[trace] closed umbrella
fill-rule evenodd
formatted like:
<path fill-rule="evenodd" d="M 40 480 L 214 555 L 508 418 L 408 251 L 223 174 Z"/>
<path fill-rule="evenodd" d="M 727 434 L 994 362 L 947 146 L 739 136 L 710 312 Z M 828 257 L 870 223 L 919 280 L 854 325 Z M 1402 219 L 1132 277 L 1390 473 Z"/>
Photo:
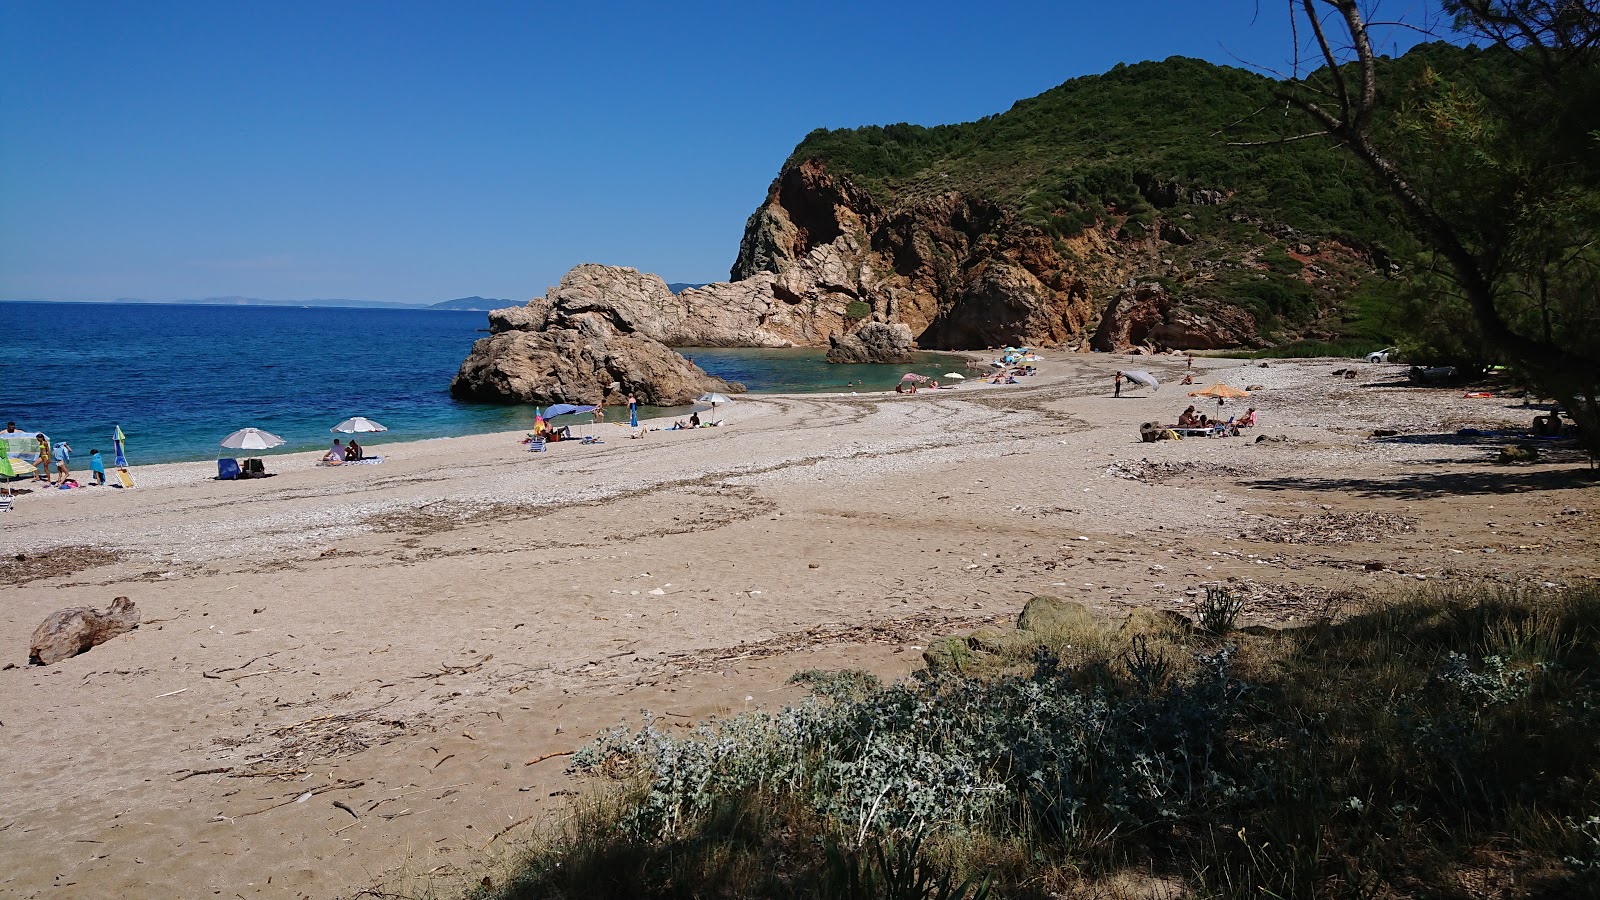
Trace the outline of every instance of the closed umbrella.
<path fill-rule="evenodd" d="M 128 463 L 125 453 L 126 437 L 119 424 L 114 423 L 112 440 L 114 452 L 114 466 L 116 470 L 118 481 L 124 488 L 134 488 L 134 480 L 128 469 Z"/>
<path fill-rule="evenodd" d="M 383 432 L 388 430 L 385 426 L 367 418 L 358 416 L 346 419 L 329 430 L 338 433 L 368 433 Z"/>

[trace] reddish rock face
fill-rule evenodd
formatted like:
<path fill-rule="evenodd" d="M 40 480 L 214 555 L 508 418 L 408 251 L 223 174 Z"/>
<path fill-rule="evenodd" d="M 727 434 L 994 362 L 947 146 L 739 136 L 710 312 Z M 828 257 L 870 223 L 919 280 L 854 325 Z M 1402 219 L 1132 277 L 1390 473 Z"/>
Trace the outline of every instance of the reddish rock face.
<path fill-rule="evenodd" d="M 1261 345 L 1254 318 L 1239 308 L 1212 301 L 1203 301 L 1188 305 L 1178 305 L 1161 284 L 1152 282 L 1139 284 L 1126 289 L 1111 300 L 1104 311 L 1091 343 L 1092 349 L 1103 352 L 1125 352 L 1141 346 L 1158 350 L 1202 350 Z"/>

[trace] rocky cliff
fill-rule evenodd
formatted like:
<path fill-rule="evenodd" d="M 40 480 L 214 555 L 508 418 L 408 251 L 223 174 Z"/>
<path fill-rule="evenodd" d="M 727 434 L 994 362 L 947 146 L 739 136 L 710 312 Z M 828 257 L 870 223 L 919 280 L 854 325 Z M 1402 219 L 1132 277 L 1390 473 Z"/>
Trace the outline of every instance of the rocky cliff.
<path fill-rule="evenodd" d="M 1243 216 L 1225 219 L 1228 191 L 1140 178 L 1153 212 L 1138 218 L 1108 208 L 1100 220 L 1067 237 L 1054 236 L 1004 206 L 953 192 L 935 193 L 890 211 L 818 160 L 805 160 L 784 170 L 747 226 L 729 284 L 707 286 L 695 300 L 710 300 L 741 289 L 778 298 L 790 315 L 763 320 L 762 330 L 799 345 L 820 344 L 822 335 L 845 335 L 869 322 L 906 324 L 922 349 L 972 349 L 1008 344 L 1084 348 L 1121 351 L 1137 345 L 1158 349 L 1211 349 L 1314 336 L 1317 304 L 1335 305 L 1339 293 L 1372 269 L 1364 255 L 1334 241 L 1314 250 L 1295 229 Z M 1277 319 L 1269 303 L 1258 310 L 1219 295 L 1238 281 L 1270 281 L 1275 291 L 1287 280 L 1292 298 L 1314 308 L 1303 323 L 1269 336 L 1258 314 Z M 1226 241 L 1216 237 L 1218 219 L 1230 226 Z M 1208 229 L 1194 225 L 1197 211 L 1206 216 Z M 1141 282 L 1155 285 L 1157 295 L 1136 288 Z M 1328 258 L 1335 273 L 1314 264 Z"/>
<path fill-rule="evenodd" d="M 671 406 L 687 404 L 703 392 L 742 392 L 745 387 L 705 373 L 667 345 L 688 333 L 685 314 L 661 280 L 633 269 L 586 265 L 570 271 L 561 284 L 525 306 L 495 310 L 489 314 L 491 336 L 478 340 L 451 384 L 451 394 L 459 399 L 533 403 L 622 404 L 630 393 L 646 405 Z"/>

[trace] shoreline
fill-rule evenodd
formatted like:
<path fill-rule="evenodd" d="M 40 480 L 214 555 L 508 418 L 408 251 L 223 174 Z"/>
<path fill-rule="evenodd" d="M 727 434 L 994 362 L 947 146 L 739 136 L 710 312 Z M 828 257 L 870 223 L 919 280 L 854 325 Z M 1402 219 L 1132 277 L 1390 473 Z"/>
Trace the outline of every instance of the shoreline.
<path fill-rule="evenodd" d="M 410 443 L 447 437 L 464 438 L 518 430 L 490 418 L 510 418 L 526 415 L 528 420 L 522 427 L 531 427 L 534 407 L 549 404 L 495 403 L 459 401 L 451 397 L 447 389 L 441 389 L 430 407 L 411 409 L 412 421 L 400 431 L 408 436 L 392 443 Z M 304 429 L 297 423 L 273 422 L 274 417 L 242 415 L 207 431 L 206 441 L 214 441 L 221 436 L 248 425 L 289 437 L 289 445 L 301 448 L 283 452 L 267 451 L 265 456 L 324 453 L 334 437 L 342 439 L 348 436 L 328 431 L 325 438 L 319 435 L 315 446 L 308 445 Z M 46 430 L 51 439 L 66 438 L 74 447 L 73 474 L 87 473 L 89 450 L 99 448 L 105 456 L 111 444 L 110 433 L 117 423 L 111 422 L 89 429 L 72 425 Z M 128 440 L 133 466 L 142 468 L 214 461 L 226 452 L 219 446 L 202 442 L 197 446 L 211 446 L 213 451 L 190 451 L 160 452 L 157 456 L 178 456 L 153 462 L 141 461 L 141 432 L 153 430 L 142 425 L 135 431 L 128 421 L 120 423 L 129 434 Z M 466 429 L 461 434 L 417 435 L 415 430 L 434 420 L 435 413 L 454 407 L 468 407 L 472 413 L 456 413 L 440 430 Z M 750 397 L 825 394 L 837 391 L 836 387 L 818 387 L 810 390 L 758 390 L 735 396 Z M 918 356 L 933 356 L 965 361 L 984 355 L 975 351 L 917 351 Z M 691 356 L 722 352 L 759 352 L 775 348 L 685 348 L 672 348 L 678 352 L 688 351 Z M 675 407 L 640 407 L 647 415 L 686 416 L 697 404 Z M 932 362 L 924 360 L 903 365 L 882 364 L 883 371 L 936 367 Z M 395 422 L 394 416 L 356 409 L 361 404 L 347 404 L 352 413 Z M 826 347 L 780 348 L 810 354 L 820 360 Z M 620 403 L 606 407 L 609 416 L 626 418 L 626 404 Z M 40 424 L 31 417 L 20 413 L 15 416 L 27 426 Z M 84 439 L 77 436 L 85 433 L 104 434 L 103 438 Z M 406 421 L 406 415 L 398 414 L 401 422 Z"/>
<path fill-rule="evenodd" d="M 1330 375 L 1347 361 L 1194 360 L 1208 381 L 1260 383 L 1261 425 L 1246 437 L 1139 443 L 1138 423 L 1174 415 L 1191 401 L 1177 385 L 1111 398 L 1111 370 L 1128 365 L 1182 378 L 1183 358 L 1043 353 L 1042 374 L 1008 386 L 971 385 L 913 396 L 801 394 L 735 400 L 725 427 L 614 438 L 527 454 L 517 432 L 380 445 L 384 465 L 315 468 L 316 452 L 267 458 L 271 479 L 218 483 L 209 462 L 134 467 L 136 490 L 23 496 L 0 521 L 0 666 L 0 688 L 10 700 L 0 728 L 0 777 L 13 787 L 0 802 L 0 893 L 75 895 L 349 896 L 361 891 L 448 890 L 481 877 L 536 823 L 556 820 L 582 782 L 564 774 L 562 754 L 650 708 L 667 727 L 798 699 L 795 670 L 863 668 L 892 680 L 918 668 L 928 641 L 1014 618 L 1029 596 L 1052 593 L 1113 619 L 1139 607 L 1188 612 L 1205 585 L 1225 584 L 1248 598 L 1244 624 L 1281 625 L 1311 620 L 1346 599 L 1454 584 L 1557 585 L 1585 576 L 1600 551 L 1600 488 L 1575 457 L 1509 468 L 1487 462 L 1505 439 L 1460 437 L 1458 429 L 1521 420 L 1520 398 L 1463 399 L 1458 392 L 1404 386 L 1400 366 L 1364 366 L 1356 382 Z M 137 604 L 142 627 L 50 667 L 23 666 L 31 632 L 50 613 L 73 606 L 105 607 L 118 595 Z"/>

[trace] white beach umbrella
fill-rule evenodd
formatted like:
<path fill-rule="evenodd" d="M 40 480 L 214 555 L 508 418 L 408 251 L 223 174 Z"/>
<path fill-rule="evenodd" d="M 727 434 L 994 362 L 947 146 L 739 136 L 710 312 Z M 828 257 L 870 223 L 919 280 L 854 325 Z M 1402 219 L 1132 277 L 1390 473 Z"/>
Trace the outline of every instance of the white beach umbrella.
<path fill-rule="evenodd" d="M 732 402 L 730 398 L 719 393 L 705 393 L 696 399 L 696 403 L 705 403 L 710 405 L 714 409 L 718 403 L 728 403 Z"/>
<path fill-rule="evenodd" d="M 384 426 L 372 420 L 360 416 L 346 419 L 329 430 L 338 433 L 358 433 L 381 432 L 389 430 Z"/>
<path fill-rule="evenodd" d="M 1124 370 L 1123 374 L 1125 378 L 1132 382 L 1145 385 L 1155 389 L 1159 389 L 1159 382 L 1153 375 L 1148 372 L 1140 370 Z"/>
<path fill-rule="evenodd" d="M 946 372 L 942 377 L 957 380 L 965 380 L 965 376 L 959 373 L 953 372 Z"/>
<path fill-rule="evenodd" d="M 228 449 L 259 450 L 271 449 L 283 445 L 285 440 L 269 432 L 252 427 L 246 427 L 230 434 L 220 442 L 221 446 Z"/>

